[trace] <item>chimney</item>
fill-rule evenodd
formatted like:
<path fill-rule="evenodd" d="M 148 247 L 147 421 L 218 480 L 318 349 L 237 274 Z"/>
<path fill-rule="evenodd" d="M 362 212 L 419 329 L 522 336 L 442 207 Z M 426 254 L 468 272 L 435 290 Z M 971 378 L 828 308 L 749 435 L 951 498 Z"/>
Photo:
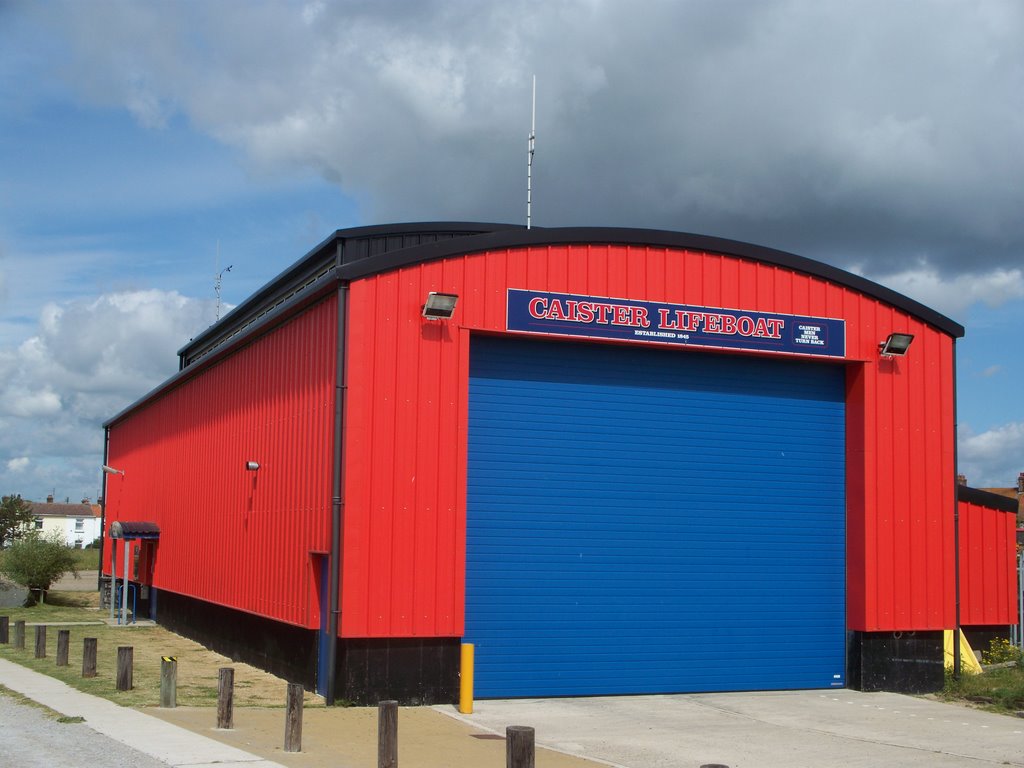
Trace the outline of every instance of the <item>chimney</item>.
<path fill-rule="evenodd" d="M 962 474 L 957 474 L 957 484 L 961 486 L 967 486 L 967 480 L 966 476 Z"/>
<path fill-rule="evenodd" d="M 1024 472 L 1021 472 L 1018 477 L 1017 486 L 1017 490 L 1018 494 L 1024 494 Z"/>
<path fill-rule="evenodd" d="M 47 504 L 53 504 L 54 502 L 54 497 L 52 494 L 48 494 L 47 497 Z"/>

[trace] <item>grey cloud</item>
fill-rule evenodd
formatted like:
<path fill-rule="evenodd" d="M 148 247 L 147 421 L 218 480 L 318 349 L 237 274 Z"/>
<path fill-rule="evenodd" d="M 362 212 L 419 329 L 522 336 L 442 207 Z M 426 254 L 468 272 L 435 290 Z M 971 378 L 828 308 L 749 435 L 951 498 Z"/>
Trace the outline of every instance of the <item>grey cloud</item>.
<path fill-rule="evenodd" d="M 67 76 L 90 98 L 131 108 L 146 125 L 179 111 L 201 129 L 246 151 L 255 167 L 312 167 L 357 199 L 370 221 L 446 218 L 524 220 L 530 74 L 539 75 L 534 223 L 652 226 L 715 234 L 769 244 L 840 264 L 860 263 L 872 274 L 901 270 L 896 257 L 924 260 L 943 274 L 1019 264 L 1024 234 L 1023 142 L 1024 12 L 1017 2 L 763 2 L 609 3 L 579 2 L 408 2 L 143 4 L 118 2 L 51 4 L 36 12 L 73 43 Z"/>

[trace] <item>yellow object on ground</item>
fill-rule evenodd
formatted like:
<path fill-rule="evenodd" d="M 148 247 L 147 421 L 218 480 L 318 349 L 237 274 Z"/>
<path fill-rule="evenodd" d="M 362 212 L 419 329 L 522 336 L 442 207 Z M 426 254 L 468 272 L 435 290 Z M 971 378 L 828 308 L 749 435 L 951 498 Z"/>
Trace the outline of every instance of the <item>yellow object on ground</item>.
<path fill-rule="evenodd" d="M 983 671 L 981 666 L 962 630 L 959 630 L 961 665 L 962 671 L 974 673 L 980 673 Z M 954 660 L 953 630 L 944 630 L 945 668 L 950 669 L 954 667 Z"/>
<path fill-rule="evenodd" d="M 464 643 L 461 647 L 460 689 L 459 712 L 463 714 L 472 714 L 473 710 L 474 666 L 474 644 Z"/>

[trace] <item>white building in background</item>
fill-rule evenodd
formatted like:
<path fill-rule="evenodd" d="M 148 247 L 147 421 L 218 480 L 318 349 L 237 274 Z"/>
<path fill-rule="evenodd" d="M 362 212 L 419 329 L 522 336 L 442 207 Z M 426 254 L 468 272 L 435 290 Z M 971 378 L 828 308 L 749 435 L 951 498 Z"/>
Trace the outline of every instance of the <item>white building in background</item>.
<path fill-rule="evenodd" d="M 28 502 L 35 517 L 33 528 L 45 535 L 49 535 L 56 531 L 60 534 L 69 547 L 85 548 L 102 534 L 101 506 L 97 504 L 90 504 L 88 499 L 83 499 L 81 503 L 55 503 L 52 495 L 47 497 L 46 502 Z"/>

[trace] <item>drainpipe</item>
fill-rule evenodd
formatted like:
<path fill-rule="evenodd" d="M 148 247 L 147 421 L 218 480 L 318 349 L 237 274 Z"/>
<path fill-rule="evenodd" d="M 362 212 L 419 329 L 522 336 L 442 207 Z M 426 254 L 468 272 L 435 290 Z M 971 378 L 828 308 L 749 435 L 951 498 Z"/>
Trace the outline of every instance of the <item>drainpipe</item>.
<path fill-rule="evenodd" d="M 954 524 L 954 554 L 955 614 L 955 624 L 953 642 L 953 670 L 954 678 L 959 679 L 961 674 L 961 647 L 960 640 L 961 616 L 959 526 L 959 514 L 958 483 L 955 479 L 959 473 L 958 462 L 957 374 L 956 355 L 956 341 L 954 337 L 952 350 L 953 366 L 953 404 L 954 428 L 953 432 L 954 472 L 954 490 L 953 494 Z"/>
<path fill-rule="evenodd" d="M 101 509 L 101 525 L 99 541 L 99 565 L 97 579 L 97 590 L 102 591 L 102 579 L 105 532 L 106 528 L 105 523 L 105 512 L 107 501 L 107 473 L 101 470 L 102 486 L 102 498 L 100 503 Z M 106 466 L 108 463 L 109 441 L 109 427 L 105 427 L 104 432 L 103 456 L 102 465 Z M 113 598 L 113 591 L 111 588 L 111 601 Z M 113 572 L 110 577 L 113 578 Z"/>
<path fill-rule="evenodd" d="M 344 505 L 344 455 L 343 448 L 347 386 L 347 347 L 348 285 L 339 283 L 337 294 L 337 337 L 334 430 L 333 474 L 332 483 L 333 488 L 331 526 L 331 543 L 329 565 L 329 605 L 327 678 L 325 690 L 325 699 L 328 706 L 333 705 L 335 700 L 335 684 L 340 606 L 340 563 L 342 548 Z M 338 243 L 337 268 L 342 264 L 343 244 Z"/>

